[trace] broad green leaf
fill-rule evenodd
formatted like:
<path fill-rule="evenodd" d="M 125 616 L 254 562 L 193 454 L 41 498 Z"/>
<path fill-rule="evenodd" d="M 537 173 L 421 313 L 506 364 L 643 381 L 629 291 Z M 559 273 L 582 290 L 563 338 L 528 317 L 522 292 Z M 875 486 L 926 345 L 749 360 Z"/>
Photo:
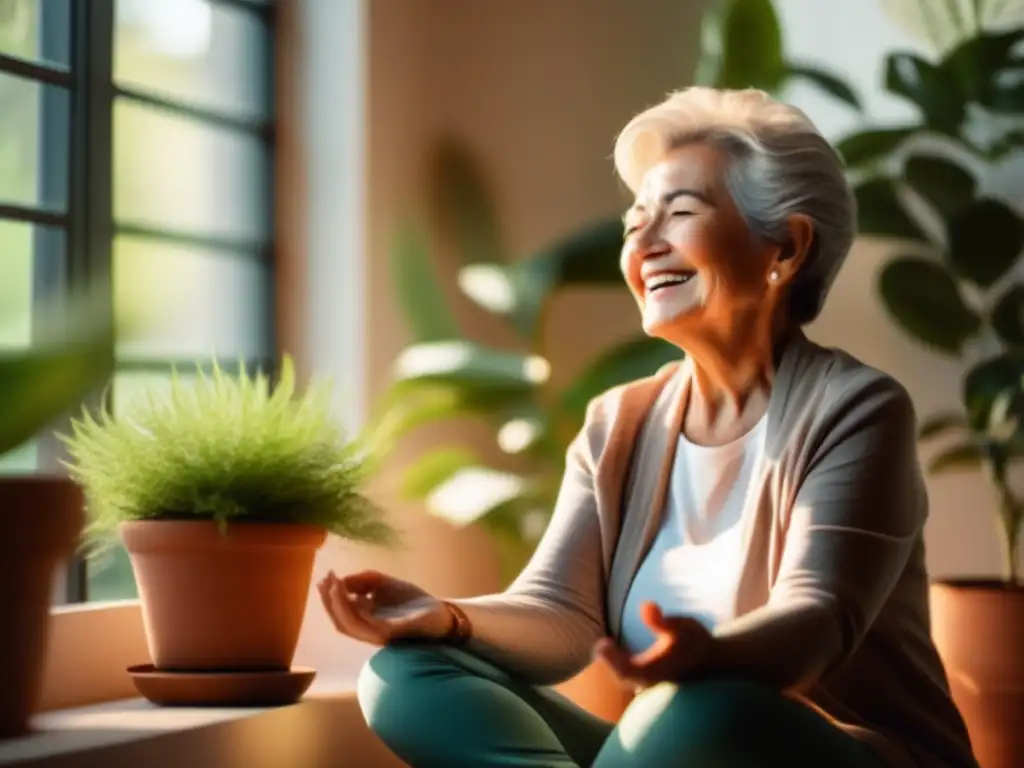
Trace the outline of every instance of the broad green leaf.
<path fill-rule="evenodd" d="M 1016 213 L 1004 204 L 993 199 L 986 198 L 978 200 L 953 218 L 948 225 L 949 262 L 958 274 L 983 288 L 989 287 L 1006 274 L 1016 261 L 1024 247 L 1024 223 Z"/>
<path fill-rule="evenodd" d="M 467 466 L 459 469 L 442 483 L 431 491 L 426 500 L 429 511 L 453 524 L 461 526 L 476 522 L 496 508 L 526 493 L 530 482 L 518 475 L 484 466 Z"/>
<path fill-rule="evenodd" d="M 623 343 L 606 351 L 588 365 L 564 392 L 562 396 L 562 409 L 565 414 L 575 419 L 582 418 L 589 403 L 593 398 L 615 386 L 651 375 L 667 363 L 681 359 L 684 355 L 679 348 L 660 339 L 643 336 Z"/>
<path fill-rule="evenodd" d="M 975 365 L 965 375 L 963 383 L 963 398 L 972 429 L 977 432 L 984 432 L 988 428 L 993 405 L 1003 392 L 1014 389 L 1021 389 L 1024 376 L 1024 356 L 1012 352 L 1008 352 L 986 359 Z"/>
<path fill-rule="evenodd" d="M 913 155 L 906 160 L 904 171 L 907 183 L 920 195 L 944 218 L 948 218 L 962 211 L 973 201 L 977 184 L 975 177 L 969 172 L 950 160 L 930 155 Z"/>
<path fill-rule="evenodd" d="M 781 27 L 772 0 L 717 0 L 703 15 L 701 30 L 701 58 L 698 64 L 695 83 L 721 88 L 760 88 L 772 92 L 781 86 L 785 76 Z"/>
<path fill-rule="evenodd" d="M 375 415 L 368 430 L 378 450 L 387 452 L 399 440 L 415 430 L 436 422 L 483 417 L 500 419 L 503 414 L 516 411 L 532 401 L 533 392 L 510 391 L 486 386 L 462 385 L 449 382 L 421 381 L 400 381 L 392 385 L 380 399 L 375 409 Z"/>
<path fill-rule="evenodd" d="M 73 343 L 60 347 L 30 351 L 19 350 L 0 354 L 0 456 L 24 443 L 60 416 L 77 407 L 109 377 L 113 370 L 113 350 L 111 337 L 96 340 Z"/>
<path fill-rule="evenodd" d="M 408 498 L 422 499 L 450 479 L 461 469 L 479 464 L 480 459 L 474 452 L 462 447 L 446 447 L 433 450 L 420 456 L 405 469 L 402 480 L 402 494 Z"/>
<path fill-rule="evenodd" d="M 940 412 L 923 419 L 918 426 L 918 438 L 923 441 L 940 436 L 948 431 L 965 431 L 970 428 L 966 417 L 962 412 Z"/>
<path fill-rule="evenodd" d="M 1024 109 L 1024 60 L 1014 55 L 1014 48 L 1024 40 L 1024 29 L 1018 28 L 1009 31 L 987 32 L 970 37 L 950 52 L 940 65 L 940 69 L 956 82 L 966 98 L 974 101 L 995 112 L 1018 113 Z"/>
<path fill-rule="evenodd" d="M 858 167 L 874 163 L 883 160 L 909 138 L 921 129 L 917 126 L 902 127 L 868 130 L 853 134 L 839 141 L 837 148 L 849 168 Z"/>
<path fill-rule="evenodd" d="M 884 178 L 876 178 L 863 182 L 854 188 L 854 194 L 856 198 L 859 234 L 887 237 L 916 241 L 927 241 L 927 237 L 919 226 L 907 213 L 897 194 L 894 181 Z"/>
<path fill-rule="evenodd" d="M 541 357 L 489 348 L 472 341 L 436 342 L 414 345 L 403 350 L 395 361 L 394 367 L 396 386 L 400 387 L 415 382 L 429 382 L 446 383 L 464 387 L 479 387 L 501 392 L 528 393 L 547 380 L 550 373 L 550 364 Z"/>
<path fill-rule="evenodd" d="M 533 455 L 545 440 L 549 425 L 548 415 L 535 401 L 525 407 L 504 413 L 504 420 L 498 429 L 496 439 L 501 450 L 508 454 L 519 455 Z"/>
<path fill-rule="evenodd" d="M 928 127 L 942 133 L 955 134 L 965 117 L 965 102 L 957 83 L 947 72 L 913 54 L 905 53 L 897 53 L 887 56 L 885 84 L 888 90 L 909 100 L 920 108 Z"/>
<path fill-rule="evenodd" d="M 846 104 L 859 112 L 863 108 L 859 97 L 850 85 L 836 75 L 811 65 L 805 65 L 789 64 L 786 69 L 789 78 L 802 79 L 811 83 L 821 90 Z"/>
<path fill-rule="evenodd" d="M 422 229 L 410 223 L 401 228 L 396 235 L 390 253 L 391 279 L 399 304 L 416 342 L 427 342 L 458 338 L 461 336 L 457 323 L 449 307 L 433 261 L 428 239 Z"/>
<path fill-rule="evenodd" d="M 941 474 L 953 471 L 975 470 L 981 467 L 985 459 L 985 454 L 979 446 L 970 442 L 966 442 L 940 450 L 928 463 L 928 471 L 933 474 Z"/>
<path fill-rule="evenodd" d="M 1024 148 L 1024 130 L 1010 130 L 989 145 L 983 155 L 991 161 L 995 162 L 1004 158 L 1009 154 L 1019 149 Z"/>
<path fill-rule="evenodd" d="M 462 263 L 503 262 L 506 256 L 497 213 L 494 206 L 491 193 L 479 163 L 464 144 L 449 138 L 437 143 L 433 149 L 430 164 L 428 192 L 435 216 L 441 229 L 452 237 Z"/>
<path fill-rule="evenodd" d="M 930 51 L 938 53 L 948 50 L 969 33 L 970 20 L 964 17 L 965 3 L 958 0 L 880 0 L 879 4 L 888 18 L 917 41 L 924 44 Z M 975 6 L 978 0 L 970 0 Z"/>
<path fill-rule="evenodd" d="M 996 302 L 991 312 L 990 321 L 992 328 L 1004 343 L 1012 347 L 1024 347 L 1024 286 L 1015 285 L 1003 293 Z"/>
<path fill-rule="evenodd" d="M 959 354 L 964 343 L 981 329 L 981 320 L 963 301 L 955 281 L 939 264 L 921 257 L 906 256 L 895 258 L 886 264 L 880 273 L 879 288 L 882 300 L 889 313 L 905 331 L 922 343 L 938 350 L 952 354 Z"/>
<path fill-rule="evenodd" d="M 622 285 L 619 261 L 623 240 L 623 225 L 620 219 L 606 219 L 558 242 L 554 246 L 511 266 L 508 272 L 512 301 L 506 312 L 511 318 L 514 325 L 524 336 L 532 339 L 537 331 L 541 313 L 551 294 L 564 287 L 588 285 Z"/>

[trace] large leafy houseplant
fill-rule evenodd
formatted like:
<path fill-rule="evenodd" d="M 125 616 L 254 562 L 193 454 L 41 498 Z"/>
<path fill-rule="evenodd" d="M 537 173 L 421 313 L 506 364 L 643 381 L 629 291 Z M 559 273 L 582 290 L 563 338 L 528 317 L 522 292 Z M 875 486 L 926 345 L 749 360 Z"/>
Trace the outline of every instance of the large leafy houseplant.
<path fill-rule="evenodd" d="M 904 242 L 904 252 L 887 261 L 879 276 L 879 294 L 890 315 L 906 333 L 936 352 L 965 361 L 961 410 L 932 414 L 921 422 L 921 439 L 957 438 L 938 452 L 929 465 L 936 474 L 966 467 L 984 468 L 998 491 L 1000 529 L 1004 545 L 1004 580 L 1019 583 L 1018 551 L 1024 508 L 1009 486 L 1009 465 L 1024 455 L 1024 339 L 1024 288 L 1014 270 L 1024 246 L 1024 220 L 1010 204 L 980 190 L 980 181 L 991 168 L 1024 144 L 1021 119 L 1024 115 L 1024 59 L 1013 51 L 1024 38 L 1024 30 L 1001 33 L 981 33 L 963 40 L 935 62 L 903 51 L 886 57 L 886 88 L 918 108 L 918 118 L 906 124 L 872 128 L 847 137 L 838 144 L 854 176 L 860 232 Z M 1019 118 L 1015 126 L 979 139 L 979 126 L 993 125 L 992 114 Z"/>
<path fill-rule="evenodd" d="M 393 248 L 391 269 L 397 297 L 414 338 L 395 362 L 393 384 L 381 398 L 375 422 L 378 437 L 388 446 L 414 430 L 442 421 L 479 418 L 491 428 L 500 458 L 495 462 L 464 444 L 439 446 L 417 458 L 405 472 L 403 487 L 409 497 L 425 500 L 430 510 L 460 524 L 481 523 L 494 535 L 510 575 L 533 549 L 554 505 L 568 444 L 581 427 L 589 399 L 618 384 L 648 375 L 680 355 L 677 349 L 642 334 L 605 350 L 565 385 L 554 385 L 545 344 L 547 309 L 558 292 L 584 286 L 625 291 L 617 263 L 624 229 L 618 215 L 593 222 L 538 253 L 518 259 L 508 258 L 483 176 L 476 163 L 457 143 L 443 141 L 435 154 L 430 189 L 436 220 L 455 243 L 462 261 L 457 280 L 459 290 L 478 307 L 503 319 L 518 339 L 515 350 L 484 345 L 472 339 L 456 321 L 425 232 L 414 224 L 404 227 Z M 781 27 L 771 0 L 724 0 L 713 4 L 704 17 L 697 83 L 723 88 L 758 87 L 776 92 L 794 79 L 806 79 L 855 108 L 859 99 L 849 86 L 828 71 L 784 57 Z"/>
<path fill-rule="evenodd" d="M 1024 242 L 1024 222 L 1015 207 L 985 191 L 982 182 L 993 166 L 1024 146 L 1024 57 L 1020 53 L 1024 30 L 1019 26 L 1004 32 L 976 30 L 930 58 L 904 51 L 887 56 L 885 86 L 917 107 L 917 118 L 905 124 L 874 128 L 851 135 L 839 144 L 854 177 L 861 232 L 898 240 L 903 250 L 884 265 L 877 280 L 882 303 L 900 328 L 933 351 L 962 361 L 961 403 L 957 409 L 926 415 L 918 426 L 921 441 L 941 441 L 928 467 L 932 473 L 982 469 L 996 490 L 995 510 L 1003 545 L 1003 578 L 936 580 L 931 591 L 932 633 L 949 675 L 951 689 L 965 719 L 979 763 L 987 768 L 1012 768 L 1020 764 L 1024 737 L 1016 726 L 1024 715 L 1024 669 L 1020 663 L 1024 630 L 1024 585 L 1018 565 L 1024 501 L 1013 488 L 1010 469 L 1024 457 L 1024 288 L 1018 271 Z"/>

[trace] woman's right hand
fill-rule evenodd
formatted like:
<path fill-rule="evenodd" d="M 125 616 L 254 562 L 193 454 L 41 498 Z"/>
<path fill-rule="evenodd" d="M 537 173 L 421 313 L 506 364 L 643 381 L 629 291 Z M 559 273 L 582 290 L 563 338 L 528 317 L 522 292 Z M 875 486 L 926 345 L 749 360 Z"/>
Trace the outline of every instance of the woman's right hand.
<path fill-rule="evenodd" d="M 371 644 L 384 645 L 399 639 L 439 639 L 445 637 L 451 629 L 454 619 L 446 605 L 415 585 L 375 571 L 366 571 L 339 578 L 331 571 L 318 585 L 323 604 L 335 627 L 340 633 Z"/>

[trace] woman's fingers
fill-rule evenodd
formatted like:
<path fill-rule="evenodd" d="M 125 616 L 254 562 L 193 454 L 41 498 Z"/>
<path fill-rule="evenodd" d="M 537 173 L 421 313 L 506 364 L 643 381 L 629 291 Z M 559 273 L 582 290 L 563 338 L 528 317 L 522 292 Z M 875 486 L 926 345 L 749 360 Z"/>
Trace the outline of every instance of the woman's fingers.
<path fill-rule="evenodd" d="M 340 582 L 336 581 L 328 586 L 331 609 L 337 622 L 340 627 L 340 631 L 356 639 L 378 644 L 383 644 L 388 638 L 382 634 L 379 628 L 372 625 L 357 613 L 349 596 L 344 590 Z"/>
<path fill-rule="evenodd" d="M 382 587 L 392 579 L 376 570 L 368 570 L 347 575 L 340 580 L 348 591 L 361 593 L 374 591 Z M 336 578 L 332 572 L 330 576 Z"/>

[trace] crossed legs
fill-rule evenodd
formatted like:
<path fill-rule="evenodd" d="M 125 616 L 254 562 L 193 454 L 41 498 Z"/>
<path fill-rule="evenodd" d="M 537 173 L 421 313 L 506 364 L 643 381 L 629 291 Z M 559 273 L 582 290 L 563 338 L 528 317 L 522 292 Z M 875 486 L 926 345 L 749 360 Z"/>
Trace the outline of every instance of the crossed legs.
<path fill-rule="evenodd" d="M 740 681 L 714 681 L 681 686 L 665 684 L 647 690 L 636 698 L 617 725 L 594 717 L 555 692 L 524 683 L 495 666 L 456 648 L 430 645 L 384 647 L 367 664 L 359 678 L 359 701 L 370 728 L 411 768 L 566 768 L 635 766 L 641 768 L 757 768 L 817 766 L 824 768 L 879 768 L 880 762 L 869 749 L 805 706 L 762 686 Z"/>

